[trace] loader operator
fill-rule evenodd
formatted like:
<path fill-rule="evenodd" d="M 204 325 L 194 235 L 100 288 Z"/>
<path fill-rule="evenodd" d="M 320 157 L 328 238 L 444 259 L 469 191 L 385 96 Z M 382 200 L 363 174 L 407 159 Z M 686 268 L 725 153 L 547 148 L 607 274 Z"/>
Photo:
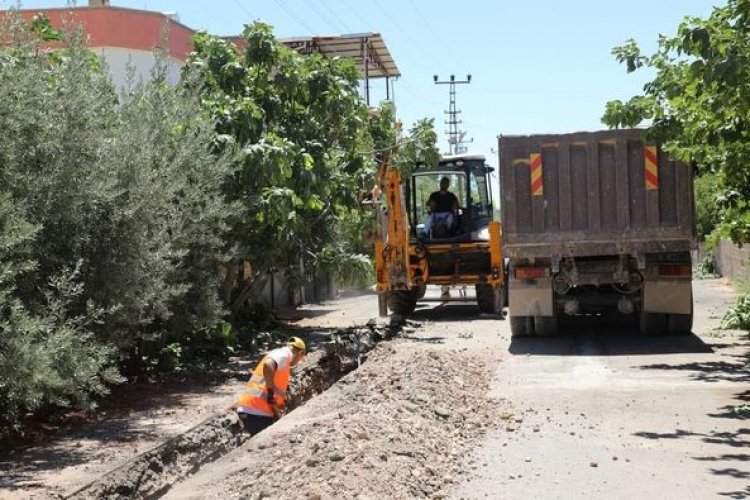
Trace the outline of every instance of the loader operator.
<path fill-rule="evenodd" d="M 432 193 L 428 200 L 428 205 L 430 212 L 424 224 L 424 232 L 428 237 L 432 237 L 431 231 L 436 223 L 440 222 L 444 223 L 448 231 L 452 228 L 454 220 L 454 215 L 460 206 L 457 197 L 448 190 L 450 182 L 449 177 L 442 177 L 439 184 L 440 190 Z"/>
<path fill-rule="evenodd" d="M 253 371 L 251 377 L 246 386 L 230 409 L 236 410 L 245 430 L 252 435 L 256 434 L 269 426 L 283 414 L 286 401 L 287 389 L 291 371 L 291 367 L 299 363 L 304 357 L 306 350 L 305 342 L 297 337 L 293 337 L 288 340 L 286 346 L 271 350 L 263 357 Z"/>

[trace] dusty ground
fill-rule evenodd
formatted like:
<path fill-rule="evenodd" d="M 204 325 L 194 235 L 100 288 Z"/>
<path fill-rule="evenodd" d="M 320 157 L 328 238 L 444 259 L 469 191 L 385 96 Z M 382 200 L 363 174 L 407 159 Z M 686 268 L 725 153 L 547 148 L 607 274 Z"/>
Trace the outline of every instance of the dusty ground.
<path fill-rule="evenodd" d="M 719 280 L 695 281 L 695 335 L 684 338 L 643 339 L 629 329 L 595 326 L 569 328 L 567 336 L 554 340 L 505 341 L 505 362 L 497 365 L 491 395 L 512 400 L 523 420 L 514 433 L 503 429 L 493 432 L 473 456 L 479 465 L 469 480 L 452 491 L 454 497 L 529 498 L 750 498 L 750 431 L 748 405 L 750 398 L 750 352 L 746 334 L 713 331 L 727 306 L 734 300 L 731 290 Z"/>
<path fill-rule="evenodd" d="M 238 358 L 212 376 L 210 381 L 193 380 L 182 383 L 143 385 L 118 391 L 118 402 L 97 415 L 96 422 L 81 418 L 81 423 L 69 423 L 50 435 L 31 444 L 0 442 L 0 498 L 46 498 L 71 492 L 170 438 L 184 432 L 228 405 L 254 363 L 252 359 Z M 378 312 L 372 308 L 372 296 L 343 299 L 336 303 L 337 310 L 326 304 L 307 307 L 301 310 L 284 312 L 291 324 L 302 332 L 306 338 L 324 340 L 327 329 L 339 325 L 363 324 Z M 342 311 L 353 311 L 342 320 Z"/>
<path fill-rule="evenodd" d="M 432 304 L 415 314 L 425 325 L 402 340 L 395 341 L 332 390 L 316 398 L 275 426 L 171 490 L 169 498 L 221 497 L 378 498 L 450 497 L 455 498 L 631 498 L 635 497 L 702 498 L 721 495 L 739 499 L 749 496 L 746 448 L 750 445 L 742 405 L 748 397 L 748 345 L 745 334 L 712 331 L 734 295 L 721 280 L 695 282 L 696 336 L 649 339 L 640 336 L 636 328 L 580 323 L 568 327 L 561 338 L 511 341 L 507 322 L 476 317 L 473 304 Z M 412 355 L 420 368 L 408 377 L 399 376 L 400 390 L 383 392 L 383 385 Z M 458 382 L 455 378 L 468 359 L 478 364 Z M 417 393 L 426 398 L 411 411 L 403 409 Z M 442 366 L 440 379 L 429 376 L 436 360 Z M 430 407 L 449 415 L 448 419 L 435 418 Z M 475 395 L 489 382 L 491 390 L 483 397 Z M 494 373 L 485 379 L 482 375 L 492 365 Z M 466 402 L 454 397 L 469 393 Z"/>
<path fill-rule="evenodd" d="M 292 412 L 273 427 L 203 469 L 168 492 L 172 498 L 250 496 L 329 498 L 704 498 L 719 495 L 730 498 L 750 498 L 750 432 L 746 405 L 750 399 L 750 346 L 746 334 L 714 331 L 734 294 L 721 280 L 695 281 L 695 336 L 643 339 L 634 327 L 613 327 L 605 324 L 571 324 L 560 338 L 511 341 L 508 324 L 495 318 L 477 317 L 474 304 L 433 302 L 420 307 L 414 318 L 424 323 L 413 332 L 379 346 L 361 368 L 343 379 L 330 390 Z M 25 482 L 41 484 L 40 493 L 59 492 L 62 487 L 89 478 L 132 453 L 126 450 L 143 442 L 154 443 L 161 433 L 172 432 L 198 408 L 223 405 L 237 386 L 216 387 L 213 394 L 196 395 L 201 403 L 186 403 L 175 417 L 134 412 L 120 431 L 103 432 L 93 443 L 76 448 L 79 437 L 66 438 L 6 457 L 0 462 L 0 496 L 11 491 L 18 497 L 33 490 L 8 490 Z M 298 323 L 307 327 L 351 326 L 375 315 L 376 302 L 372 295 L 314 307 Z M 135 429 L 135 440 L 125 445 L 106 441 Z M 56 453 L 62 450 L 64 458 L 74 458 L 67 466 Z M 147 423 L 153 421 L 153 442 L 149 436 Z"/>

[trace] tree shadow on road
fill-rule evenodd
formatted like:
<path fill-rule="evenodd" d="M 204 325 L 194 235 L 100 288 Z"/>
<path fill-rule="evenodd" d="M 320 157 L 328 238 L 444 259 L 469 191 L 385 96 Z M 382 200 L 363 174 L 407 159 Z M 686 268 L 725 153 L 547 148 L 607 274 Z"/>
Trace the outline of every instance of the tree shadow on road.
<path fill-rule="evenodd" d="M 750 351 L 737 354 L 724 354 L 724 359 L 717 360 L 695 361 L 684 363 L 661 363 L 641 366 L 640 368 L 644 370 L 672 370 L 692 372 L 690 377 L 694 380 L 711 383 L 718 382 L 750 382 Z M 747 391 L 738 396 L 743 400 L 747 401 L 750 391 Z"/>
<path fill-rule="evenodd" d="M 727 430 L 715 430 L 700 432 L 690 430 L 678 429 L 673 433 L 639 432 L 634 435 L 647 439 L 659 440 L 666 439 L 696 439 L 709 446 L 721 448 L 722 452 L 713 455 L 701 456 L 692 456 L 694 460 L 714 465 L 706 470 L 711 474 L 718 477 L 729 477 L 747 482 L 750 477 L 750 471 L 746 468 L 750 460 L 750 428 L 738 426 L 750 417 L 750 390 L 745 390 L 734 395 L 733 399 L 739 403 L 726 405 L 707 415 L 713 418 L 736 421 L 729 426 L 738 428 Z M 692 380 L 709 384 L 730 383 L 747 384 L 750 380 L 750 351 L 746 344 L 731 344 L 737 349 L 721 354 L 721 359 L 712 358 L 704 361 L 693 361 L 685 363 L 663 363 L 641 366 L 645 370 L 673 370 L 687 372 Z M 736 499 L 750 499 L 750 487 L 733 491 L 717 492 L 718 495 Z"/>

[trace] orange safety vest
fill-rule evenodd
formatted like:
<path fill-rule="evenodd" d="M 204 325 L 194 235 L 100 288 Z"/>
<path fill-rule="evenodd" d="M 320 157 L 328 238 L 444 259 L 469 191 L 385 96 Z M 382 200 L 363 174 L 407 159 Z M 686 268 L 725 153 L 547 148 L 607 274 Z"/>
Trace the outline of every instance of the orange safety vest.
<path fill-rule="evenodd" d="M 245 390 L 239 394 L 236 404 L 249 410 L 254 414 L 272 417 L 274 416 L 274 412 L 267 398 L 268 394 L 263 373 L 263 369 L 266 359 L 266 355 L 255 368 L 249 381 L 247 382 Z M 274 374 L 272 391 L 273 391 L 275 405 L 279 408 L 285 407 L 287 389 L 291 370 L 291 361 L 284 367 L 278 367 Z"/>

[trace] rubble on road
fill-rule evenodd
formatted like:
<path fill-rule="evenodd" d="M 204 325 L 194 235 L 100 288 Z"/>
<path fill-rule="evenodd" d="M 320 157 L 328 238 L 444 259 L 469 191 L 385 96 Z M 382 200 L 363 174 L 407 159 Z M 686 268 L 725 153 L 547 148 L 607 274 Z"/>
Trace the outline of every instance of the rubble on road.
<path fill-rule="evenodd" d="M 491 375 L 490 358 L 483 359 L 481 354 L 462 350 L 407 348 L 405 339 L 378 345 L 372 352 L 366 365 L 344 377 L 327 393 L 313 401 L 315 417 L 275 432 L 273 427 L 248 442 L 243 448 L 251 454 L 239 471 L 230 473 L 210 490 L 218 496 L 262 498 L 385 498 L 443 497 L 466 465 L 464 458 L 478 439 L 499 422 L 498 402 L 486 398 Z"/>
<path fill-rule="evenodd" d="M 202 466 L 238 447 L 249 438 L 234 413 L 220 413 L 210 417 L 189 430 L 174 437 L 129 461 L 70 494 L 66 498 L 108 498 L 155 497 L 163 495 L 176 482 L 192 474 Z M 358 367 L 365 354 L 380 340 L 390 337 L 390 329 L 374 323 L 365 328 L 350 328 L 337 331 L 329 342 L 323 343 L 308 355 L 301 365 L 295 371 L 289 387 L 288 410 L 295 408 L 316 394 L 323 392 L 344 374 Z"/>

